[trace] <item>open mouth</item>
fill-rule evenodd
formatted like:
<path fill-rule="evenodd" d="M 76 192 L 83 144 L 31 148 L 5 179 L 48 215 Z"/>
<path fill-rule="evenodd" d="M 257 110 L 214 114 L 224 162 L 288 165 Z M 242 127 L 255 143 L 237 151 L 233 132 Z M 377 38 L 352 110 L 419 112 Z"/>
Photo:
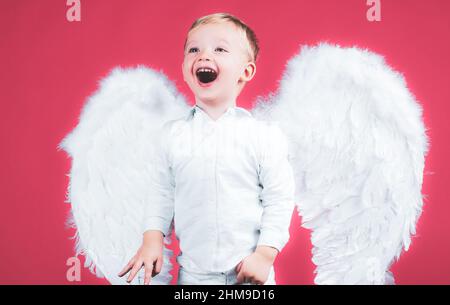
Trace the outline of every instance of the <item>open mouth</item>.
<path fill-rule="evenodd" d="M 196 72 L 197 79 L 198 79 L 200 83 L 205 84 L 213 82 L 216 78 L 217 78 L 218 74 L 214 69 L 208 68 L 198 68 Z"/>

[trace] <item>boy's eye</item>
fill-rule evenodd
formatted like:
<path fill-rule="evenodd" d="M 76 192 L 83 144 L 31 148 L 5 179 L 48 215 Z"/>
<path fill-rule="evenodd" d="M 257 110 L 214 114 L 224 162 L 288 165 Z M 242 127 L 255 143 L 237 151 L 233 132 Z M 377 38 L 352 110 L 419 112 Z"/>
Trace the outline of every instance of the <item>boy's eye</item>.
<path fill-rule="evenodd" d="M 187 51 L 190 53 L 197 52 L 198 50 L 198 48 L 194 47 L 195 48 L 191 48 Z"/>
<path fill-rule="evenodd" d="M 218 51 L 221 52 L 226 52 L 226 50 L 220 47 L 219 47 L 215 49 Z"/>

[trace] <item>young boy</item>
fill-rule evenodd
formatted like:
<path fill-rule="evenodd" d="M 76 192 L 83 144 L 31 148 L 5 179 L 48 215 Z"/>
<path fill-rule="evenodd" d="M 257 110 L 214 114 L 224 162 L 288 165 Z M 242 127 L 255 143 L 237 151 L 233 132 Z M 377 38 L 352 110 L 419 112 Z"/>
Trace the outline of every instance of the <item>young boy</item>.
<path fill-rule="evenodd" d="M 288 146 L 285 136 L 277 125 L 257 120 L 246 110 L 236 106 L 236 99 L 247 82 L 254 77 L 256 70 L 255 64 L 259 48 L 254 32 L 240 20 L 228 14 L 219 13 L 203 17 L 194 22 L 189 31 L 185 44 L 184 60 L 182 66 L 183 76 L 195 96 L 196 103 L 186 117 L 165 123 L 161 135 L 160 152 L 152 188 L 154 192 L 150 198 L 145 214 L 143 245 L 118 276 L 122 276 L 131 270 L 127 280 L 131 281 L 143 265 L 145 269 L 144 284 L 149 284 L 152 277 L 160 272 L 162 264 L 163 239 L 169 232 L 173 220 L 181 253 L 177 260 L 180 266 L 177 284 L 275 284 L 273 268 L 273 261 L 289 239 L 289 227 L 294 205 L 294 183 L 293 172 L 288 159 Z"/>

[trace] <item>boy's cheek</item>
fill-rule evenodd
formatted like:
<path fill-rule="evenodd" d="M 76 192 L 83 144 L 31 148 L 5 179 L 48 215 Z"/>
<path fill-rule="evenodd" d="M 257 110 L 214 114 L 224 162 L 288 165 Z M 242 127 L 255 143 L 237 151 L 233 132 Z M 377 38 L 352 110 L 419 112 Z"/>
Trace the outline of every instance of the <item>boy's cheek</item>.
<path fill-rule="evenodd" d="M 189 74 L 189 68 L 191 65 L 189 62 L 185 61 L 183 61 L 182 64 L 182 72 L 184 77 L 186 77 L 187 74 Z"/>
<path fill-rule="evenodd" d="M 187 83 L 189 83 L 190 77 L 190 75 L 188 71 L 183 67 L 182 72 L 183 76 L 183 80 Z"/>

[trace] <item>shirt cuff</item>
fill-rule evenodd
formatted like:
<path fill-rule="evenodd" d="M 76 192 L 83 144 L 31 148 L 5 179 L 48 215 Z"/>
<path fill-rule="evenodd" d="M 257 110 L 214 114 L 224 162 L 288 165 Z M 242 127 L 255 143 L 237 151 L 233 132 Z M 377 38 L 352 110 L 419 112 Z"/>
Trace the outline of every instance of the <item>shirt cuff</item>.
<path fill-rule="evenodd" d="M 156 216 L 151 216 L 153 217 L 147 217 L 144 222 L 143 232 L 145 232 L 149 230 L 156 230 L 161 231 L 166 237 L 169 233 L 171 223 L 166 221 L 164 218 Z"/>
<path fill-rule="evenodd" d="M 280 253 L 288 241 L 290 236 L 288 232 L 281 232 L 277 230 L 264 228 L 266 229 L 261 229 L 261 231 L 257 246 L 268 246 L 276 248 Z"/>

